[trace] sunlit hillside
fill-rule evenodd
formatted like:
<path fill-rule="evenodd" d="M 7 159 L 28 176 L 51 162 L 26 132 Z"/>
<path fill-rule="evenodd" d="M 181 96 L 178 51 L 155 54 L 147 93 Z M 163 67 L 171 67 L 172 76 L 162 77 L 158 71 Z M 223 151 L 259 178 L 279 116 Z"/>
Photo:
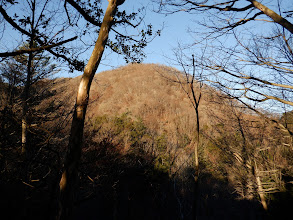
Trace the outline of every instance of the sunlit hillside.
<path fill-rule="evenodd" d="M 179 73 L 172 68 L 153 64 L 131 64 L 117 69 L 96 74 L 91 87 L 89 105 L 87 112 L 87 118 L 91 119 L 97 116 L 107 115 L 112 116 L 117 116 L 127 112 L 134 117 L 143 119 L 147 126 L 161 132 L 165 131 L 173 135 L 175 131 L 186 132 L 191 135 L 195 128 L 195 113 L 191 103 L 186 93 L 181 89 L 181 85 L 175 82 L 174 72 Z M 224 114 L 227 107 L 224 100 L 220 97 L 220 93 L 208 86 L 204 86 L 203 91 L 202 99 L 200 103 L 200 119 L 202 127 L 212 126 L 214 122 L 213 123 L 209 114 L 216 114 L 217 116 L 228 117 Z M 76 93 L 80 79 L 80 77 L 70 79 L 57 79 L 53 90 L 58 90 L 53 99 L 57 102 L 59 101 L 66 102 L 68 110 L 73 107 Z"/>
<path fill-rule="evenodd" d="M 187 93 L 188 86 L 178 83 L 178 79 L 184 79 L 183 74 L 173 68 L 152 64 L 129 64 L 129 65 L 96 74 L 92 84 L 86 118 L 80 171 L 80 185 L 75 213 L 76 219 L 101 217 L 101 219 L 181 219 L 192 219 L 192 205 L 194 201 L 194 147 L 197 142 L 196 133 L 196 114 Z M 277 124 L 278 118 L 263 118 L 250 111 L 238 102 L 229 98 L 214 88 L 204 85 L 201 90 L 202 98 L 199 107 L 199 181 L 198 208 L 200 213 L 213 213 L 217 216 L 226 216 L 228 220 L 236 216 L 247 219 L 253 216 L 263 216 L 259 219 L 266 219 L 267 213 L 263 211 L 262 205 L 265 200 L 270 208 L 269 216 L 274 216 L 280 210 L 289 210 L 283 205 L 292 202 L 290 183 L 293 177 L 292 162 L 292 140 Z M 3 177 L 16 184 L 18 190 L 27 187 L 27 206 L 49 212 L 55 208 L 45 205 L 53 199 L 54 187 L 66 151 L 76 93 L 81 77 L 42 81 L 34 87 L 38 95 L 33 100 L 30 134 L 31 138 L 30 161 L 27 166 L 21 165 L 18 153 L 20 131 L 20 106 L 17 102 L 7 115 L 7 107 L 1 109 L 2 125 L 6 132 L 1 133 L 3 147 L 1 151 Z M 33 205 L 36 197 L 45 199 L 37 205 Z M 200 92 L 196 81 L 194 85 L 196 95 Z M 30 173 L 24 177 L 19 173 Z"/>

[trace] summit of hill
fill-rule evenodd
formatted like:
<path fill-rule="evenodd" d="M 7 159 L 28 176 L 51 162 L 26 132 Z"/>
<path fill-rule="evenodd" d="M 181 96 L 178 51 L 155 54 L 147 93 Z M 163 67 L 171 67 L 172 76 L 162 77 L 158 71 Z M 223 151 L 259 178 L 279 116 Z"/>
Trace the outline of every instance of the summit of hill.
<path fill-rule="evenodd" d="M 128 65 L 112 70 L 99 73 L 95 75 L 91 86 L 89 104 L 87 111 L 87 119 L 103 115 L 116 116 L 125 113 L 129 113 L 134 117 L 142 119 L 151 129 L 158 129 L 167 130 L 174 133 L 176 129 L 187 129 L 191 131 L 195 128 L 195 113 L 191 103 L 186 93 L 184 92 L 180 83 L 176 82 L 178 75 L 183 74 L 173 68 L 161 65 L 153 64 L 128 64 Z M 211 122 L 209 114 L 215 113 L 224 117 L 222 109 L 227 108 L 219 96 L 221 94 L 209 86 L 204 86 L 202 90 L 202 99 L 200 103 L 200 111 L 199 111 L 201 123 L 209 126 Z M 53 96 L 55 100 L 61 99 L 67 103 L 67 108 L 71 109 L 74 104 L 77 90 L 81 76 L 74 78 L 67 78 L 57 79 L 53 89 L 57 91 L 56 96 Z"/>

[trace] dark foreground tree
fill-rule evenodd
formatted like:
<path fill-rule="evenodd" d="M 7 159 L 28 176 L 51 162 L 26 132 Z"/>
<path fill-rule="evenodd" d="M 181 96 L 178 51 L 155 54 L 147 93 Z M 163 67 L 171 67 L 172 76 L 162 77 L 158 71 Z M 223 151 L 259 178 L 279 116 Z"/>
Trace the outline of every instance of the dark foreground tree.
<path fill-rule="evenodd" d="M 18 55 L 11 58 L 1 64 L 0 72 L 3 77 L 5 83 L 8 83 L 8 88 L 6 96 L 7 100 L 4 106 L 14 111 L 14 105 L 20 102 L 22 107 L 22 111 L 21 115 L 22 119 L 22 135 L 21 140 L 22 146 L 21 150 L 23 154 L 28 150 L 26 145 L 30 142 L 27 137 L 30 127 L 29 117 L 29 113 L 33 104 L 33 100 L 39 95 L 37 91 L 32 91 L 32 87 L 42 80 L 46 78 L 50 78 L 57 72 L 56 68 L 56 64 L 52 64 L 51 57 L 43 55 L 44 53 L 33 52 L 28 56 L 24 54 Z M 28 48 L 37 48 L 38 44 L 34 41 L 32 44 L 28 43 L 20 47 L 20 50 L 24 50 Z M 16 95 L 20 92 L 20 96 Z M 46 88 L 41 88 L 44 90 Z"/>
<path fill-rule="evenodd" d="M 44 49 L 58 58 L 62 58 L 68 61 L 70 65 L 74 66 L 74 59 L 69 59 L 63 54 L 67 54 L 62 49 L 61 45 L 77 38 L 75 37 L 63 41 L 61 36 L 59 38 L 61 30 L 69 26 L 65 24 L 60 25 L 52 21 L 55 15 L 54 13 L 49 13 L 47 8 L 50 8 L 49 1 L 31 0 L 26 2 L 6 1 L 1 2 L 0 7 L 0 12 L 3 18 L 1 21 L 4 27 L 9 26 L 16 35 L 24 41 L 16 42 L 23 46 L 7 52 L 0 53 L 0 55 L 5 61 L 5 57 L 14 56 L 15 60 L 22 65 L 22 68 L 16 71 L 22 72 L 23 91 L 21 96 L 22 102 L 21 124 L 22 122 L 21 147 L 22 154 L 27 153 L 27 145 L 30 141 L 28 139 L 28 130 L 30 126 L 28 112 L 29 114 L 30 108 L 29 103 L 32 98 L 31 90 L 32 84 L 41 79 L 46 77 L 54 71 L 55 65 L 47 68 L 49 60 L 48 53 L 44 56 Z M 10 8 L 15 9 L 14 17 L 12 17 L 8 14 Z M 21 7 L 26 8 L 25 13 L 20 12 Z M 2 31 L 4 36 L 6 32 L 6 27 Z M 53 51 L 53 47 L 56 51 L 61 50 L 61 53 Z M 19 36 L 24 36 L 25 40 Z M 62 29 L 57 31 L 58 28 Z"/>

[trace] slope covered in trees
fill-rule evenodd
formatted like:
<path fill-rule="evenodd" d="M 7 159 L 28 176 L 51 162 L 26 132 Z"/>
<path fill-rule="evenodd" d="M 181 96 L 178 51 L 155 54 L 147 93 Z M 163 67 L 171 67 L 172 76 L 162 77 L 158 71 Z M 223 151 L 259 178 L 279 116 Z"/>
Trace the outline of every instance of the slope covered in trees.
<path fill-rule="evenodd" d="M 196 118 L 190 102 L 182 88 L 186 86 L 178 83 L 175 73 L 181 77 L 178 71 L 169 67 L 151 64 L 132 64 L 113 70 L 100 73 L 95 76 L 91 87 L 79 175 L 80 186 L 77 192 L 74 215 L 76 219 L 192 219 L 194 192 L 192 176 L 194 172 L 193 157 L 193 146 L 196 140 L 195 136 Z M 199 188 L 197 216 L 232 219 L 263 219 L 279 217 L 280 213 L 286 214 L 290 212 L 293 173 L 292 166 L 292 140 L 271 122 L 254 114 L 239 103 L 229 98 L 211 87 L 204 85 L 202 89 L 203 95 L 199 109 L 199 116 L 201 122 L 199 148 Z M 40 97 L 39 104 L 31 108 L 37 114 L 28 133 L 32 136 L 30 145 L 32 150 L 30 158 L 22 158 L 19 152 L 19 139 L 22 125 L 18 119 L 19 113 L 15 107 L 15 112 L 7 114 L 1 105 L 1 196 L 1 206 L 15 218 L 45 219 L 53 216 L 56 209 L 56 191 L 62 162 L 68 141 L 74 98 L 81 77 L 41 81 L 34 87 L 51 85 L 47 93 Z M 262 205 L 264 201 L 268 207 L 268 212 L 264 211 Z M 280 120 L 276 117 L 267 114 L 271 119 Z"/>

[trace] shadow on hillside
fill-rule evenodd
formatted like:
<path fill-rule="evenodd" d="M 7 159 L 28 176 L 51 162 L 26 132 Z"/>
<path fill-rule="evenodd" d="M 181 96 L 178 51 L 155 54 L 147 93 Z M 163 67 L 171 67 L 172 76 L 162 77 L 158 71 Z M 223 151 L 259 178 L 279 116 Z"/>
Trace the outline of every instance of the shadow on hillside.
<path fill-rule="evenodd" d="M 33 125 L 28 129 L 27 140 L 27 150 L 25 155 L 21 155 L 21 114 L 22 110 L 19 100 L 14 102 L 13 106 L 7 104 L 7 101 L 0 103 L 0 199 L 0 218 L 7 219 L 49 219 L 50 214 L 53 206 L 54 192 L 57 186 L 56 178 L 60 168 L 60 156 L 63 149 L 53 144 L 49 144 L 49 135 L 53 134 L 58 127 L 53 121 L 60 116 L 59 112 L 60 104 L 54 103 L 54 98 L 57 94 L 56 90 L 52 90 L 52 82 L 39 82 L 31 88 L 32 93 L 37 95 L 30 98 L 30 108 L 27 119 L 29 123 Z M 20 94 L 20 87 L 17 92 Z M 42 104 L 42 101 L 49 101 Z M 49 123 L 44 125 L 47 121 Z"/>
<path fill-rule="evenodd" d="M 127 153 L 123 152 L 122 147 L 110 145 L 110 141 L 105 140 L 98 144 L 93 142 L 87 143 L 83 150 L 81 168 L 80 187 L 77 193 L 77 200 L 72 220 L 88 219 L 86 220 L 100 219 L 194 219 L 192 209 L 193 194 L 192 169 L 183 169 L 181 177 L 170 179 L 168 174 L 154 168 L 154 158 L 143 152 L 138 147 Z M 232 194 L 233 190 L 227 182 L 214 177 L 211 173 L 202 173 L 200 180 L 200 193 L 197 210 L 198 219 L 246 219 L 268 219 L 257 201 L 239 200 Z M 19 181 L 15 184 L 5 183 L 1 180 L 1 207 L 3 215 L 9 213 L 7 219 L 49 219 L 53 212 L 52 200 L 52 193 L 57 184 L 50 182 L 33 189 Z M 283 204 L 289 198 L 282 198 L 283 194 L 275 204 L 274 214 L 278 217 L 278 204 Z M 291 207 L 287 204 L 285 212 L 289 213 Z M 32 190 L 30 194 L 26 193 L 28 188 Z M 54 180 L 54 176 L 50 180 Z"/>
<path fill-rule="evenodd" d="M 248 200 L 242 200 L 238 199 L 236 194 L 233 193 L 233 187 L 229 186 L 228 182 L 215 178 L 212 174 L 208 173 L 203 173 L 200 179 L 200 191 L 198 213 L 198 219 L 222 219 L 231 220 L 235 219 L 240 220 L 251 219 L 256 220 L 267 219 L 267 217 L 258 201 Z"/>
<path fill-rule="evenodd" d="M 85 219 L 194 219 L 192 207 L 194 194 L 192 177 L 193 169 L 183 169 L 181 177 L 170 179 L 167 173 L 155 169 L 153 163 L 155 158 L 142 152 L 138 148 L 128 153 L 123 153 L 117 148 L 105 141 L 95 148 L 92 144 L 84 149 L 83 155 L 81 186 L 79 193 L 79 200 L 76 205 L 76 209 L 74 215 L 74 220 Z M 211 174 L 207 173 L 203 173 L 200 180 L 200 194 L 198 203 L 197 214 L 198 219 L 267 219 L 265 214 L 257 201 L 238 200 L 235 195 L 232 194 L 233 190 L 227 182 L 217 179 Z"/>
<path fill-rule="evenodd" d="M 97 147 L 90 146 L 83 151 L 83 162 L 81 166 L 82 179 L 81 180 L 81 188 L 79 194 L 80 200 L 77 204 L 76 210 L 74 214 L 74 219 L 178 219 L 178 211 L 176 198 L 173 196 L 172 185 L 167 174 L 154 169 L 153 166 L 153 158 L 140 152 L 138 148 L 132 152 L 125 154 L 120 153 L 119 147 L 114 147 L 105 140 Z M 101 158 L 98 160 L 95 158 Z"/>

